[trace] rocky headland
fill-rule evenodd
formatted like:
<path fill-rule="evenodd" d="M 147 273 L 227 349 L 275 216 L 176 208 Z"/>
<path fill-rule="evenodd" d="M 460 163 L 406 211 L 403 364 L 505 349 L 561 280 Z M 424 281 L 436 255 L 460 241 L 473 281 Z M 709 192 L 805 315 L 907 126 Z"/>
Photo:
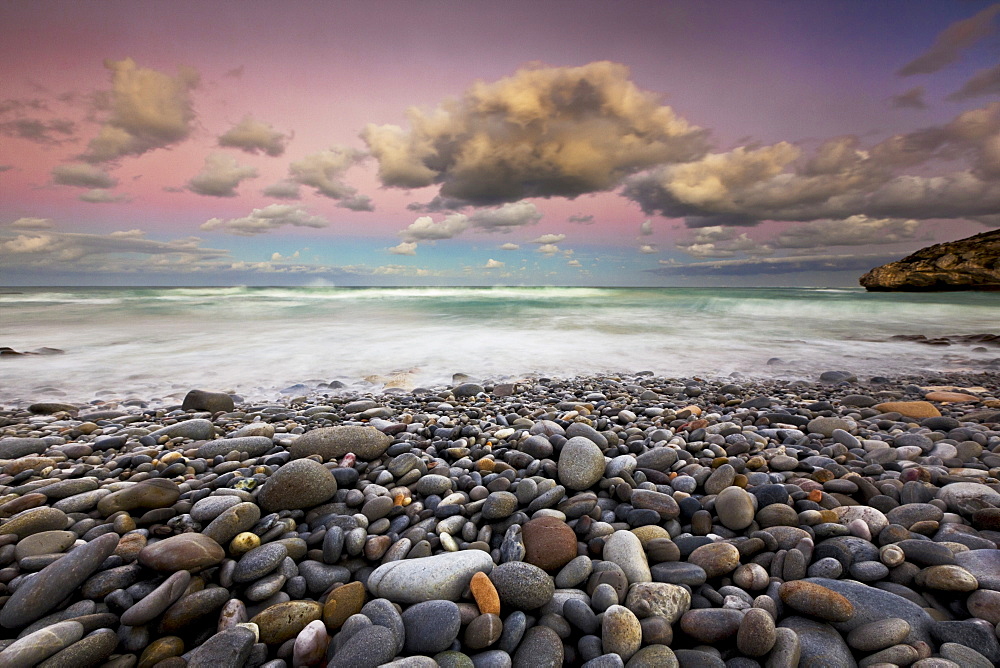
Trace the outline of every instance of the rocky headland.
<path fill-rule="evenodd" d="M 1000 290 L 1000 230 L 994 230 L 956 241 L 932 245 L 922 249 L 898 261 L 889 263 L 873 269 L 859 279 L 860 284 L 870 291 L 947 291 L 970 290 Z"/>
<path fill-rule="evenodd" d="M 254 404 L 223 393 L 193 391 L 177 406 L 144 402 L 41 403 L 0 409 L 0 666 L 146 668 L 437 666 L 490 667 L 851 666 L 983 667 L 1000 664 L 1000 376 L 988 374 L 869 379 L 834 370 L 812 382 L 636 376 L 530 380 L 507 384 L 465 382 L 448 388 L 361 396 L 331 392 Z"/>

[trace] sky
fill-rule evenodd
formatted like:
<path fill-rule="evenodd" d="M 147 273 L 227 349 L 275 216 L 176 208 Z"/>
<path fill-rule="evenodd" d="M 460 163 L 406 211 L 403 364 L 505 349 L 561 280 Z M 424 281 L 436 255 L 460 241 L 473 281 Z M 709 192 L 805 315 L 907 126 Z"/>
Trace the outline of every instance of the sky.
<path fill-rule="evenodd" d="M 408 285 L 847 286 L 869 269 L 927 246 L 1000 227 L 1000 3 L 975 0 L 673 1 L 514 0 L 503 3 L 440 0 L 195 2 L 4 0 L 0 13 L 0 285 Z"/>

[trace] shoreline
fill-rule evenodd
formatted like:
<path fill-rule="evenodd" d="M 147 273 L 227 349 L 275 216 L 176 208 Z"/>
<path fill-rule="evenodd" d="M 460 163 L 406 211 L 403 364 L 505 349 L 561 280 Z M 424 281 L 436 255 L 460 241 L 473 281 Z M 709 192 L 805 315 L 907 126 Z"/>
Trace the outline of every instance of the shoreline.
<path fill-rule="evenodd" d="M 666 378 L 649 373 L 493 382 L 461 377 L 451 386 L 409 391 L 302 393 L 276 401 L 239 403 L 223 392 L 192 393 L 182 402 L 0 407 L 0 625 L 23 640 L 0 640 L 0 659 L 82 656 L 120 668 L 158 661 L 198 666 L 232 652 L 248 665 L 408 665 L 578 665 L 608 654 L 645 665 L 669 665 L 678 659 L 716 665 L 729 659 L 785 665 L 824 654 L 844 666 L 856 661 L 942 659 L 966 665 L 1000 660 L 1000 469 L 1000 373 L 940 373 L 857 379 L 829 372 L 808 381 L 750 378 Z M 43 625 L 61 639 L 42 643 Z"/>

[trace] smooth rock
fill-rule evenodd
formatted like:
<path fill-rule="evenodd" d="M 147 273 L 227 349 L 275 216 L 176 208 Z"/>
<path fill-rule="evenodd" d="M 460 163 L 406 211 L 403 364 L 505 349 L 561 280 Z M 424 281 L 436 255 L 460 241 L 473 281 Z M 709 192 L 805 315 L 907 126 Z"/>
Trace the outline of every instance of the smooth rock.
<path fill-rule="evenodd" d="M 460 552 L 442 553 L 434 556 L 390 562 L 375 569 L 368 578 L 367 587 L 372 596 L 400 603 L 415 603 L 436 599 L 457 601 L 468 586 L 474 573 L 479 572 L 490 574 L 495 565 L 488 553 L 477 550 L 465 550 Z"/>

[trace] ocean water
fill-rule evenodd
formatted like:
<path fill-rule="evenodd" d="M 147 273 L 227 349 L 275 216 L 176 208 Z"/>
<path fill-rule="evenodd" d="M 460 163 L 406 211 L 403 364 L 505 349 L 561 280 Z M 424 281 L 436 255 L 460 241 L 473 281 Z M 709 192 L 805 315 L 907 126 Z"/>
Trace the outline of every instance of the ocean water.
<path fill-rule="evenodd" d="M 813 378 L 826 369 L 844 369 L 860 376 L 996 369 L 1000 349 L 977 350 L 975 345 L 935 346 L 891 339 L 895 334 L 937 336 L 997 333 L 1000 325 L 1000 293 L 887 294 L 851 289 L 786 288 L 656 289 L 517 287 L 471 288 L 234 288 L 12 288 L 0 290 L 0 345 L 24 352 L 46 347 L 64 350 L 63 354 L 0 358 L 0 405 L 59 399 L 87 402 L 96 398 L 158 398 L 182 396 L 190 388 L 234 391 L 253 399 L 275 398 L 292 386 L 340 381 L 352 389 L 377 391 L 387 386 L 442 386 L 457 372 L 482 379 L 509 380 L 535 376 L 559 377 L 651 371 L 665 377 L 721 377 L 737 374 L 752 377 Z"/>

